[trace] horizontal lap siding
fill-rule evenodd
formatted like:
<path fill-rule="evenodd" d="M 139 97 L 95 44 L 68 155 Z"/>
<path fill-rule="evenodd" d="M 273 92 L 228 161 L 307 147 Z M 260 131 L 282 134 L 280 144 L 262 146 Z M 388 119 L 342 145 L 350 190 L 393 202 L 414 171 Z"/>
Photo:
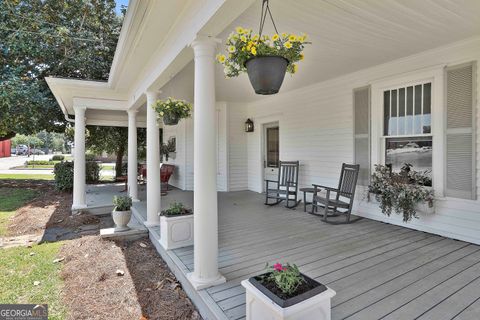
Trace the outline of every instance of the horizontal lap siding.
<path fill-rule="evenodd" d="M 455 46 L 442 48 L 386 64 L 297 90 L 278 94 L 250 104 L 248 108 L 248 117 L 254 118 L 254 122 L 277 115 L 280 122 L 280 160 L 299 160 L 301 165 L 299 178 L 301 187 L 316 183 L 334 186 L 338 184 L 341 162 L 353 162 L 354 154 L 352 89 L 364 86 L 379 79 L 388 78 L 437 65 L 445 64 L 452 65 L 467 62 L 480 60 L 480 38 Z M 409 223 L 402 223 L 402 217 L 394 214 L 390 217 L 384 216 L 376 204 L 367 203 L 364 192 L 357 192 L 354 212 L 359 215 L 403 226 L 480 244 L 480 200 L 464 200 L 452 198 L 440 199 L 436 201 L 436 214 L 424 216 Z M 248 189 L 258 192 L 262 190 L 261 180 L 262 170 L 259 164 L 261 157 L 261 128 L 256 128 L 254 133 L 248 135 Z M 480 91 L 479 68 L 477 68 L 476 94 L 477 98 L 476 114 L 477 118 L 476 141 L 476 149 L 477 193 L 480 197 L 480 109 L 477 96 Z"/>
<path fill-rule="evenodd" d="M 163 126 L 163 143 L 167 143 L 168 139 L 172 137 L 176 137 L 176 153 L 175 158 L 171 157 L 169 159 L 166 163 L 172 164 L 176 166 L 174 173 L 169 180 L 169 184 L 176 187 L 181 189 L 185 189 L 185 179 L 186 171 L 185 160 L 186 156 L 185 131 L 186 120 L 181 120 L 178 125 L 172 126 Z"/>
<path fill-rule="evenodd" d="M 229 155 L 228 153 L 229 171 L 228 169 L 229 177 L 228 179 L 229 183 L 229 191 L 236 191 L 247 190 L 248 186 L 248 178 L 247 174 L 248 170 L 247 159 L 247 134 L 244 130 L 244 124 L 247 118 L 247 107 L 245 104 L 231 103 L 227 103 L 228 124 L 227 128 L 228 132 L 228 147 Z"/>

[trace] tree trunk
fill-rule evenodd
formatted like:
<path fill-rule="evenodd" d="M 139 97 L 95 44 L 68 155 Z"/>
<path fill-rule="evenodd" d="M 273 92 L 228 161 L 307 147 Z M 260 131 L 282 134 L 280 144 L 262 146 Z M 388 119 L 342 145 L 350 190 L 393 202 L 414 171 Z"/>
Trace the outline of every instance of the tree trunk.
<path fill-rule="evenodd" d="M 116 176 L 117 178 L 123 175 L 122 172 L 123 161 L 123 157 L 125 152 L 125 146 L 121 145 L 117 151 L 116 165 L 115 169 L 116 173 Z"/>

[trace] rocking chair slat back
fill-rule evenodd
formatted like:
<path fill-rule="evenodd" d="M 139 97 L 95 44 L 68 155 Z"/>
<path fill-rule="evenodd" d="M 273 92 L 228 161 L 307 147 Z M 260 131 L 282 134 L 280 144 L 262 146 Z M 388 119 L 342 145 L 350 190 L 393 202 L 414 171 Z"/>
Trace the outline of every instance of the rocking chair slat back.
<path fill-rule="evenodd" d="M 358 165 L 352 165 L 343 163 L 342 167 L 338 190 L 339 190 L 338 196 L 344 196 L 342 197 L 352 198 L 355 192 L 360 166 Z"/>
<path fill-rule="evenodd" d="M 280 161 L 279 164 L 278 178 L 279 186 L 295 185 L 299 182 L 298 181 L 299 161 Z"/>

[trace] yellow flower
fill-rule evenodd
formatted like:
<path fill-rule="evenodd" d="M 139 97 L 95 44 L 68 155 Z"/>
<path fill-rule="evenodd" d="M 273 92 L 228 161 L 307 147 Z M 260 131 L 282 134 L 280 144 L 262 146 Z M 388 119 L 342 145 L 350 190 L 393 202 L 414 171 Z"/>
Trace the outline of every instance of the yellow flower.
<path fill-rule="evenodd" d="M 288 49 L 292 48 L 292 43 L 290 41 L 286 41 L 288 42 L 285 42 L 284 47 Z"/>
<path fill-rule="evenodd" d="M 302 54 L 304 53 L 300 54 L 300 60 L 303 60 L 304 58 L 304 54 Z"/>
<path fill-rule="evenodd" d="M 247 51 L 251 51 L 251 45 L 248 45 L 246 48 Z"/>
<path fill-rule="evenodd" d="M 239 27 L 236 28 L 236 32 L 239 34 L 241 34 L 245 33 L 245 29 L 243 29 L 243 28 L 239 26 Z"/>
<path fill-rule="evenodd" d="M 282 37 L 285 38 L 287 37 L 287 33 L 282 33 Z"/>
<path fill-rule="evenodd" d="M 217 58 L 220 63 L 224 63 L 226 60 L 226 56 L 224 55 L 219 55 Z"/>
<path fill-rule="evenodd" d="M 259 39 L 259 35 L 257 34 L 255 34 L 252 38 L 253 41 L 257 41 Z"/>
<path fill-rule="evenodd" d="M 243 34 L 240 38 L 242 42 L 247 42 L 247 39 Z"/>
<path fill-rule="evenodd" d="M 292 41 L 290 42 L 296 41 L 297 37 L 293 34 L 289 36 L 289 41 Z"/>
<path fill-rule="evenodd" d="M 298 38 L 299 41 L 304 42 L 305 42 L 306 38 L 307 40 L 307 36 L 304 32 L 302 36 Z"/>
<path fill-rule="evenodd" d="M 293 66 L 292 73 L 296 73 L 298 70 L 298 65 L 294 64 L 293 63 L 292 68 Z"/>
<path fill-rule="evenodd" d="M 251 53 L 254 55 L 258 54 L 257 53 L 257 51 L 255 47 L 252 47 L 251 49 Z"/>
<path fill-rule="evenodd" d="M 233 46 L 229 46 L 228 51 L 231 53 L 235 52 L 236 49 L 235 46 L 231 45 Z"/>
<path fill-rule="evenodd" d="M 276 34 L 272 36 L 272 41 L 275 41 L 279 39 L 279 35 L 277 34 Z"/>

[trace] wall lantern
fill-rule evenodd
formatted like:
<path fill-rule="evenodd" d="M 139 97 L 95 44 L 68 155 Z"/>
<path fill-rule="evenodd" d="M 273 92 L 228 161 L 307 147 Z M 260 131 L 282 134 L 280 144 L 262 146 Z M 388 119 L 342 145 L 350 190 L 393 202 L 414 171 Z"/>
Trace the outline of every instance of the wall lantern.
<path fill-rule="evenodd" d="M 245 123 L 245 132 L 254 132 L 254 124 L 252 120 L 251 119 L 247 119 L 247 121 Z"/>

